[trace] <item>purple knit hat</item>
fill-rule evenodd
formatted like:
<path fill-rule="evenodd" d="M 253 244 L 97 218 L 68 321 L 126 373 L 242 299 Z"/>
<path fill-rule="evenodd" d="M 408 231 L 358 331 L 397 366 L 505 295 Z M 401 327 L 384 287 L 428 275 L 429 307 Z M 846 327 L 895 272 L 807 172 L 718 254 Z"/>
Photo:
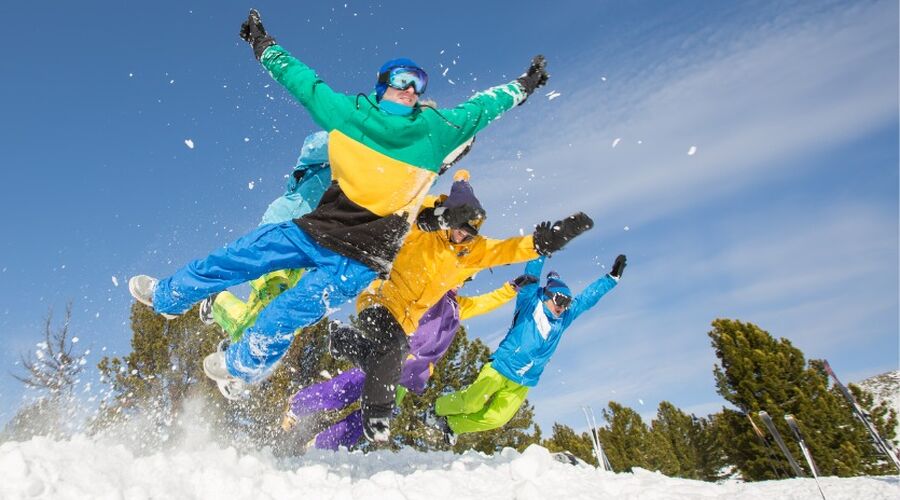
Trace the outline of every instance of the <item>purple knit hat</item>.
<path fill-rule="evenodd" d="M 483 210 L 482 205 L 475 195 L 473 188 L 468 181 L 470 177 L 468 170 L 460 169 L 454 174 L 454 182 L 451 187 L 449 196 L 443 201 L 442 205 L 448 208 L 457 207 L 463 205 L 468 205 Z"/>
<path fill-rule="evenodd" d="M 441 205 L 448 208 L 452 208 L 464 205 L 468 205 L 484 212 L 482 205 L 476 196 L 472 187 L 468 182 L 470 177 L 468 170 L 460 169 L 454 175 L 454 182 L 451 187 L 449 195 L 443 201 Z M 472 234 L 478 234 L 478 231 L 484 219 L 483 218 L 463 226 Z"/>

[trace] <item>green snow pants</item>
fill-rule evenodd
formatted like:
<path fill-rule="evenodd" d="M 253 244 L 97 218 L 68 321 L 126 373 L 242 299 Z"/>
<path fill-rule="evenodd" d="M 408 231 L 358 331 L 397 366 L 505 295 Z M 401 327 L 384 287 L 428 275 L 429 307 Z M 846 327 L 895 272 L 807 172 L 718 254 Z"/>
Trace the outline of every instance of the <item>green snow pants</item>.
<path fill-rule="evenodd" d="M 438 415 L 446 416 L 450 428 L 457 434 L 486 431 L 501 427 L 511 420 L 525 400 L 529 388 L 512 381 L 500 374 L 488 363 L 482 369 L 475 381 L 469 386 L 461 391 L 445 395 L 435 401 L 435 410 Z"/>
<path fill-rule="evenodd" d="M 250 282 L 251 291 L 247 301 L 243 301 L 230 292 L 226 291 L 221 292 L 217 295 L 213 305 L 213 316 L 215 321 L 226 333 L 232 342 L 238 342 L 241 338 L 245 329 L 254 323 L 260 311 L 282 292 L 296 285 L 303 274 L 304 269 L 286 269 L 271 272 Z"/>

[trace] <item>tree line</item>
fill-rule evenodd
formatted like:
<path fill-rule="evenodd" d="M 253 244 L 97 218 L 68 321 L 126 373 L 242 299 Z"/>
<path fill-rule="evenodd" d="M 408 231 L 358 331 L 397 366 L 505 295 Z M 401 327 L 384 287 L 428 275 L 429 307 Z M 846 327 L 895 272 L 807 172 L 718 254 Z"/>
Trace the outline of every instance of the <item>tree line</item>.
<path fill-rule="evenodd" d="M 54 330 L 48 315 L 39 349 L 22 356 L 24 374 L 15 376 L 42 396 L 21 408 L 0 433 L 0 440 L 23 440 L 35 435 L 65 436 L 75 431 L 113 435 L 150 451 L 185 441 L 197 430 L 184 424 L 186 412 L 201 406 L 202 419 L 213 438 L 235 446 L 270 447 L 275 453 L 288 456 L 303 453 L 316 434 L 358 407 L 306 417 L 288 434 L 279 427 L 289 396 L 302 387 L 324 380 L 351 367 L 346 362 L 333 359 L 327 352 L 327 319 L 303 330 L 271 377 L 253 388 L 250 399 L 226 402 L 202 372 L 201 361 L 225 335 L 217 327 L 201 324 L 195 309 L 169 322 L 139 303 L 131 308 L 132 352 L 123 357 L 103 357 L 97 366 L 104 389 L 91 391 L 99 400 L 97 410 L 86 416 L 86 425 L 77 425 L 73 408 L 79 406 L 75 388 L 81 377 L 87 352 L 76 353 L 68 329 L 69 308 L 63 326 Z M 820 360 L 809 360 L 785 338 L 777 339 L 752 323 L 717 318 L 708 334 L 717 359 L 712 371 L 719 394 L 730 404 L 718 413 L 701 417 L 689 414 L 663 400 L 648 424 L 635 410 L 612 400 L 600 412 L 607 425 L 595 429 L 613 471 L 624 472 L 639 467 L 672 476 L 711 481 L 730 477 L 763 480 L 792 477 L 786 460 L 766 435 L 757 434 L 753 425 L 762 428 L 756 414 L 762 409 L 770 414 L 784 436 L 790 435 L 782 417 L 792 413 L 800 423 L 821 475 L 846 476 L 892 474 L 891 465 L 875 450 L 863 425 L 854 417 L 845 399 L 831 385 Z M 392 441 L 379 447 L 410 447 L 421 451 L 450 449 L 440 434 L 422 423 L 425 410 L 442 394 L 463 388 L 473 381 L 490 354 L 489 347 L 460 328 L 447 354 L 438 364 L 423 395 L 407 394 L 392 427 Z M 534 420 L 534 406 L 527 401 L 508 425 L 494 431 L 462 435 L 452 450 L 456 452 L 472 449 L 491 454 L 509 446 L 520 451 L 537 443 L 553 451 L 567 451 L 586 462 L 597 465 L 590 434 L 556 423 L 547 438 Z M 897 416 L 885 403 L 875 406 L 872 395 L 851 384 L 851 392 L 870 414 L 882 436 L 894 441 Z M 800 456 L 796 443 L 787 442 L 792 454 Z M 375 447 L 364 442 L 359 445 L 364 450 Z"/>

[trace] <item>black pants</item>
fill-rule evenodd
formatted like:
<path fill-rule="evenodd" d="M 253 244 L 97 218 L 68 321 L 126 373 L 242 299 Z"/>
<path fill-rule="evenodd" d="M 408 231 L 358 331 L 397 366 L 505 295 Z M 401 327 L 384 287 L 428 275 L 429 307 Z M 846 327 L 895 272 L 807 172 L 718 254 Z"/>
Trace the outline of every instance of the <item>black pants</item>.
<path fill-rule="evenodd" d="M 342 326 L 332 333 L 331 343 L 334 353 L 350 360 L 362 369 L 366 375 L 362 398 L 362 410 L 364 418 L 389 417 L 393 410 L 396 386 L 400 377 L 402 363 L 410 349 L 405 332 L 389 311 L 381 306 L 373 306 L 362 310 L 358 315 L 361 331 L 349 325 Z"/>

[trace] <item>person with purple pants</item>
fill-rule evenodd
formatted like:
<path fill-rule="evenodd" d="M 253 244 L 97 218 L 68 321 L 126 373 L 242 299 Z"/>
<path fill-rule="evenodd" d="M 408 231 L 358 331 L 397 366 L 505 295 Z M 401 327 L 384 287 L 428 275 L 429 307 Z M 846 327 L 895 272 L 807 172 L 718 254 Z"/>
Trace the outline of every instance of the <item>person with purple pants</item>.
<path fill-rule="evenodd" d="M 459 287 L 450 290 L 422 317 L 414 334 L 409 337 L 409 354 L 403 365 L 398 389 L 397 404 L 402 399 L 406 389 L 418 394 L 423 393 L 438 361 L 444 356 L 457 332 L 461 321 L 493 310 L 505 304 L 514 298 L 519 287 L 527 284 L 528 277 L 520 277 L 491 292 L 470 298 L 457 295 Z M 361 397 L 366 375 L 360 368 L 354 368 L 340 374 L 332 379 L 301 389 L 292 396 L 281 427 L 286 430 L 292 429 L 298 418 L 324 411 L 344 409 Z M 348 448 L 358 442 L 363 433 L 362 410 L 357 410 L 317 435 L 315 442 L 315 448 L 337 450 L 341 445 Z"/>

